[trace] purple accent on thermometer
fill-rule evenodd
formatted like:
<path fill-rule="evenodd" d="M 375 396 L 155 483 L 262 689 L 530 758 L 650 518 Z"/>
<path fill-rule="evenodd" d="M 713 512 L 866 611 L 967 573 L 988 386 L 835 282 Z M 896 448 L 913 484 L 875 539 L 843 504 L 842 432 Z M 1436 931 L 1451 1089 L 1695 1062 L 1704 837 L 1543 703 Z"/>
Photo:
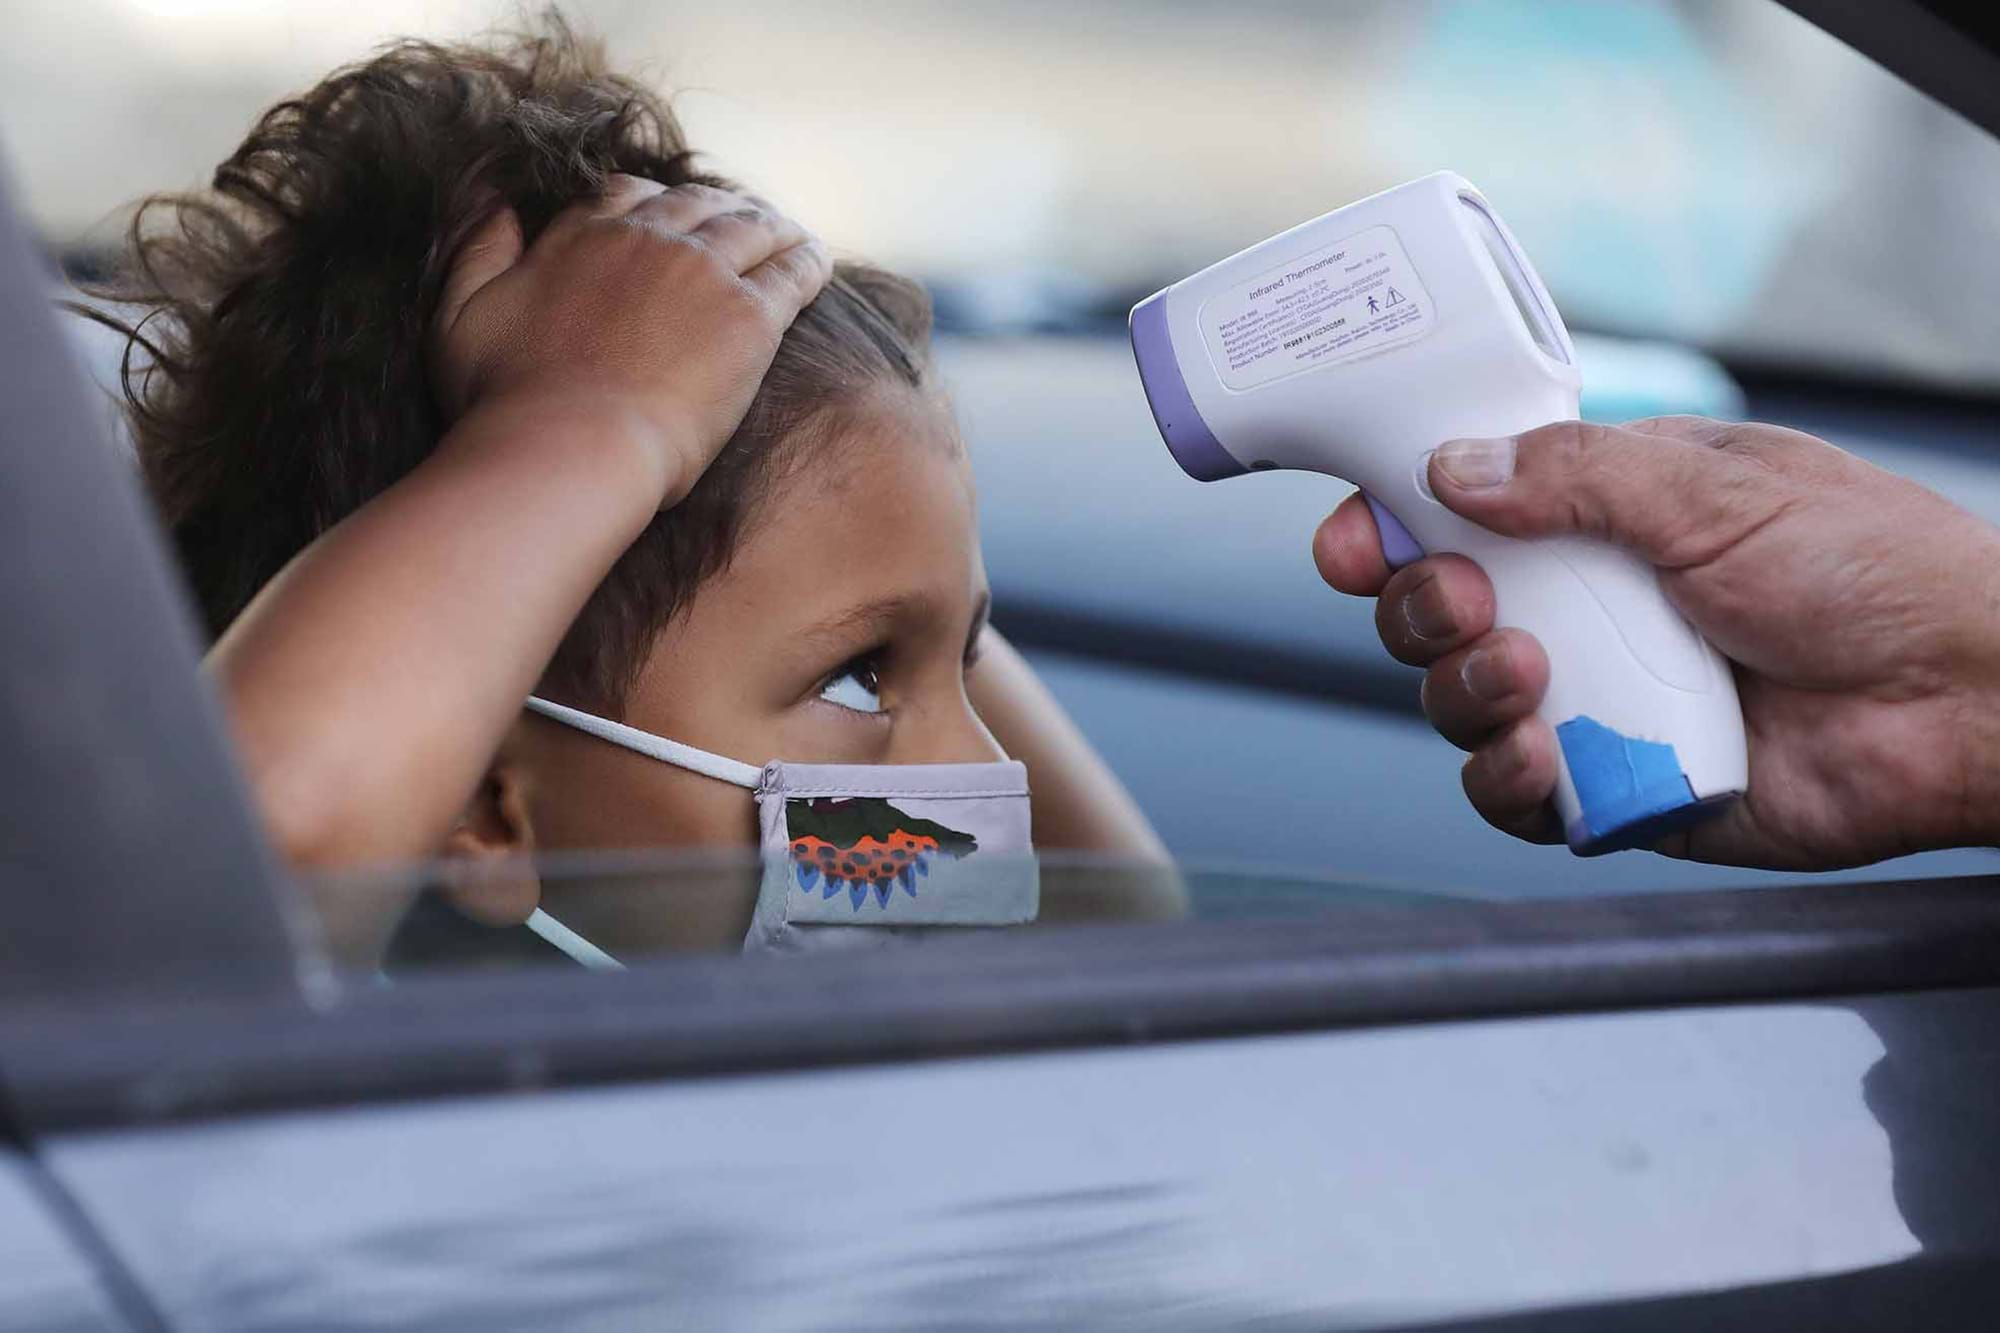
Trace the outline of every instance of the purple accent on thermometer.
<path fill-rule="evenodd" d="M 1421 558 L 1425 553 L 1422 547 L 1394 515 L 1373 496 L 1362 490 L 1363 496 L 1375 520 L 1384 556 L 1391 568 L 1400 568 Z"/>
<path fill-rule="evenodd" d="M 1248 470 L 1224 449 L 1197 411 L 1181 372 L 1168 328 L 1165 306 L 1165 290 L 1134 306 L 1130 318 L 1131 341 L 1143 387 L 1157 425 L 1173 457 L 1182 469 L 1197 480 L 1212 481 L 1244 474 Z"/>

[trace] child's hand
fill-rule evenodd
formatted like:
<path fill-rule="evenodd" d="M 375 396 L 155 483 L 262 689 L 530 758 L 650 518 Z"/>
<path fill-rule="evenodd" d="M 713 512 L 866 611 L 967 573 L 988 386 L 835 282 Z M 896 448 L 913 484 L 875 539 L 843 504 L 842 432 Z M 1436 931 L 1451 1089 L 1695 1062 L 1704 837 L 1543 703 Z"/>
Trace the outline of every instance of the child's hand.
<path fill-rule="evenodd" d="M 659 481 L 661 508 L 683 498 L 741 421 L 786 329 L 829 279 L 832 263 L 819 240 L 754 198 L 695 184 L 673 187 L 617 174 L 601 196 L 567 208 L 526 251 L 516 215 L 504 208 L 472 235 L 454 257 L 433 327 L 433 381 L 442 407 L 450 419 L 501 402 L 523 422 L 579 413 L 601 418 L 641 451 Z"/>

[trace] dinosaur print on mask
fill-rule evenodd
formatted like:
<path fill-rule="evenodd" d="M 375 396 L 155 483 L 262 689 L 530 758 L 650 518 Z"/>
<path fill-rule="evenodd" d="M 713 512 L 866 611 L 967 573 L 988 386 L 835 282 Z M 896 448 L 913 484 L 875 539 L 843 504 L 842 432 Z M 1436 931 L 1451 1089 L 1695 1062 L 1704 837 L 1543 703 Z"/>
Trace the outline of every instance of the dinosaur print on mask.
<path fill-rule="evenodd" d="M 932 861 L 941 856 L 953 860 L 971 855 L 979 847 L 975 838 L 936 822 L 906 814 L 883 797 L 795 798 L 786 801 L 786 822 L 798 888 L 809 892 L 823 882 L 822 898 L 832 898 L 844 887 L 858 913 L 872 888 L 878 905 L 886 907 L 892 886 L 899 886 L 914 899 L 917 879 L 929 876 Z"/>

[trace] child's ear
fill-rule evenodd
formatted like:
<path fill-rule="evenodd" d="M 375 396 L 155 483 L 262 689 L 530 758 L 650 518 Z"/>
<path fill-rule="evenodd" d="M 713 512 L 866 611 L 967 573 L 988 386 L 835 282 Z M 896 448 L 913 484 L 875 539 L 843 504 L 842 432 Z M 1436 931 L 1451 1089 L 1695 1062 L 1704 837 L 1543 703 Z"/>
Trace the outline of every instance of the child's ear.
<path fill-rule="evenodd" d="M 520 765 L 497 759 L 444 843 L 441 889 L 448 901 L 464 915 L 487 926 L 520 925 L 539 906 L 540 886 L 533 860 L 535 837 L 527 797 L 527 778 Z"/>

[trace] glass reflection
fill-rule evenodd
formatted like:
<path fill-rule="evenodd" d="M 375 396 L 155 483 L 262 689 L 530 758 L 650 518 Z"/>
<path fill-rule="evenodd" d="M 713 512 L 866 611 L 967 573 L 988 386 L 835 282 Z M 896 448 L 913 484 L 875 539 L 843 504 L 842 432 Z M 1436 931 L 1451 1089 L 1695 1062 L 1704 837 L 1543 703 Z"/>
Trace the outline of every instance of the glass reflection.
<path fill-rule="evenodd" d="M 767 862 L 750 853 L 685 851 L 572 854 L 483 862 L 443 862 L 393 873 L 321 875 L 303 883 L 320 935 L 342 972 L 395 978 L 434 971 L 588 965 L 594 952 L 625 966 L 687 956 L 906 946 L 926 938 L 983 934 L 999 942 L 1022 931 L 1092 924 L 1308 919 L 1355 906 L 1412 906 L 1453 901 L 1452 896 L 1361 880 L 1238 869 L 1187 869 L 1069 853 L 991 859 L 977 878 L 923 880 L 883 895 L 827 894 L 824 881 L 802 886 L 792 862 Z M 925 903 L 926 892 L 1015 901 L 1024 883 L 1033 891 L 1030 912 L 992 924 L 955 924 L 944 909 L 932 909 L 930 924 L 912 925 L 897 911 Z M 761 895 L 769 903 L 774 879 L 781 880 L 792 932 L 806 941 L 750 943 Z"/>

